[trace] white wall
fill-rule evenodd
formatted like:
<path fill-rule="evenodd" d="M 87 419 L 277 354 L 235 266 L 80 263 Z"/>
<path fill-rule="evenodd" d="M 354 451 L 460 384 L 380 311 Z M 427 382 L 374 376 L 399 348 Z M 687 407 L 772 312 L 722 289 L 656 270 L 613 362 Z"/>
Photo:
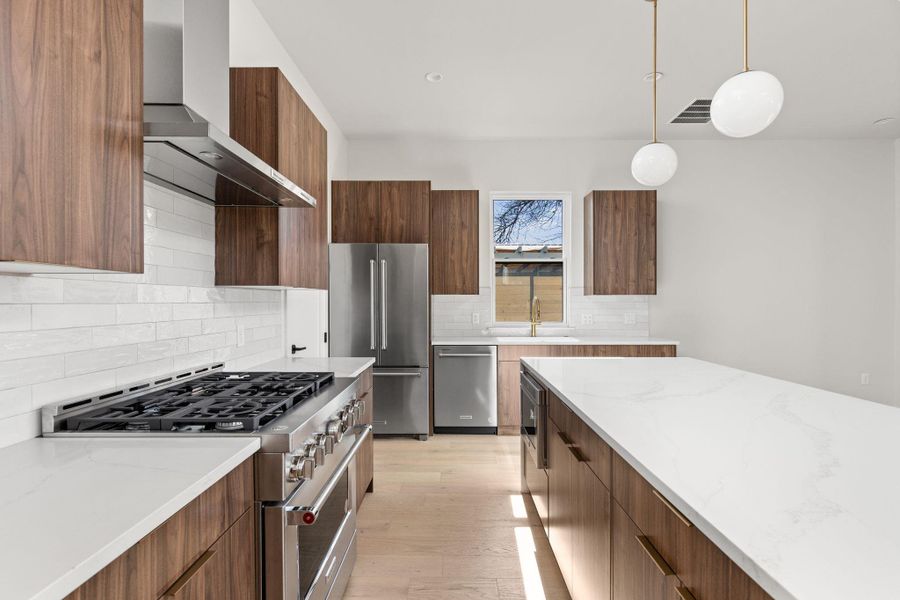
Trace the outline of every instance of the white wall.
<path fill-rule="evenodd" d="M 683 354 L 876 400 L 900 404 L 894 392 L 894 272 L 894 151 L 890 141 L 842 141 L 788 142 L 744 140 L 740 141 L 683 141 L 676 144 L 681 164 L 677 177 L 659 192 L 659 294 L 650 300 L 650 334 L 681 339 Z M 481 240 L 488 240 L 489 196 L 490 191 L 571 191 L 577 199 L 592 189 L 636 188 L 629 174 L 630 158 L 642 142 L 573 140 L 530 141 L 351 140 L 349 147 L 350 176 L 354 179 L 431 179 L 435 188 L 481 190 Z M 582 203 L 574 203 L 573 248 L 582 248 Z M 489 286 L 490 256 L 487 242 L 481 247 L 481 287 Z M 582 257 L 577 251 L 570 269 L 571 285 L 583 285 Z M 869 387 L 859 384 L 862 371 L 872 375 Z"/>
<path fill-rule="evenodd" d="M 117 274 L 38 276 L 0 274 L 0 447 L 39 434 L 39 409 L 46 404 L 98 393 L 159 375 L 212 362 L 226 361 L 229 368 L 241 369 L 282 356 L 282 291 L 214 288 L 214 209 L 208 205 L 149 184 L 145 184 L 145 270 L 143 274 Z"/>
<path fill-rule="evenodd" d="M 895 184 L 894 188 L 895 198 L 895 236 L 894 240 L 895 258 L 895 291 L 894 295 L 895 307 L 894 327 L 895 331 L 894 353 L 895 383 L 895 401 L 900 402 L 900 139 L 897 139 L 894 146 L 895 170 Z"/>

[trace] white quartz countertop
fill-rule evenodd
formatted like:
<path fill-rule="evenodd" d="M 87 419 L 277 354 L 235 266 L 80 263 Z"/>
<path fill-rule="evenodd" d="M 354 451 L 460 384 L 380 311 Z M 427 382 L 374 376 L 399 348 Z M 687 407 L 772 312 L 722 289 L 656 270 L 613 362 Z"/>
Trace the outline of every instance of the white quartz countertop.
<path fill-rule="evenodd" d="M 356 378 L 376 362 L 374 358 L 337 357 L 323 357 L 319 358 L 309 357 L 287 357 L 258 365 L 249 370 L 256 371 L 267 371 L 298 372 L 302 371 L 315 372 L 334 372 L 336 378 Z"/>
<path fill-rule="evenodd" d="M 570 345 L 679 345 L 678 341 L 659 338 L 639 337 L 559 336 L 530 337 L 526 336 L 472 336 L 470 337 L 437 337 L 432 340 L 432 346 L 472 345 Z"/>
<path fill-rule="evenodd" d="M 900 447 L 900 409 L 687 358 L 633 359 L 574 358 L 522 359 L 540 379 L 774 598 L 795 600 L 898 599 L 896 574 L 900 565 L 900 477 L 896 476 Z"/>
<path fill-rule="evenodd" d="M 259 439 L 244 437 L 216 438 L 57 438 L 36 438 L 0 450 L 0 598 L 12 600 L 56 600 L 66 596 L 259 449 Z"/>

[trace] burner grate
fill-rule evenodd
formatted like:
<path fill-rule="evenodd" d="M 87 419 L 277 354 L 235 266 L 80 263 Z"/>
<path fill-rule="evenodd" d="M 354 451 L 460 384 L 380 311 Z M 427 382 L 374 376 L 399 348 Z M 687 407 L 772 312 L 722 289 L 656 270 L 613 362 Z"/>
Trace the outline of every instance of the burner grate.
<path fill-rule="evenodd" d="M 211 374 L 188 382 L 184 382 L 70 418 L 67 425 L 68 430 L 87 431 L 123 431 L 226 432 L 255 431 L 333 381 L 333 373 L 220 373 Z"/>

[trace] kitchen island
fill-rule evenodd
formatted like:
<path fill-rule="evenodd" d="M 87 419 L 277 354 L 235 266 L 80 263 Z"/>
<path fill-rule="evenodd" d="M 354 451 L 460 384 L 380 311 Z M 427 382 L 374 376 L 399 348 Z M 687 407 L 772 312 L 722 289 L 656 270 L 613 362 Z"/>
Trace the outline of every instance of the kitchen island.
<path fill-rule="evenodd" d="M 900 450 L 900 409 L 691 359 L 526 358 L 522 362 L 526 370 L 548 390 L 552 424 L 554 400 L 612 449 L 610 468 L 597 470 L 612 488 L 612 555 L 616 565 L 616 511 L 633 511 L 618 522 L 635 528 L 656 526 L 653 519 L 640 519 L 656 509 L 688 528 L 694 526 L 769 595 L 777 600 L 886 599 L 898 597 L 895 573 L 900 562 L 900 482 L 894 475 Z M 659 550 L 656 567 L 672 565 L 670 578 L 681 578 L 677 564 L 692 561 Z M 666 534 L 646 534 L 648 556 L 666 544 Z M 550 537 L 553 541 L 553 474 L 550 478 Z M 635 500 L 644 486 L 660 501 L 646 500 Z"/>

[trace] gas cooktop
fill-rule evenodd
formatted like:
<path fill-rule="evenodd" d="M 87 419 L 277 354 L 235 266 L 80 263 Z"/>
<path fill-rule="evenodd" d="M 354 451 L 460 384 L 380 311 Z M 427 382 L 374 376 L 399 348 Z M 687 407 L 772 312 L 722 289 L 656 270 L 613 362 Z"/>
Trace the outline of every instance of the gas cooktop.
<path fill-rule="evenodd" d="M 73 416 L 66 422 L 66 431 L 106 431 L 219 433 L 256 431 L 334 381 L 334 373 L 232 372 L 215 372 L 208 375 L 155 390 Z"/>

